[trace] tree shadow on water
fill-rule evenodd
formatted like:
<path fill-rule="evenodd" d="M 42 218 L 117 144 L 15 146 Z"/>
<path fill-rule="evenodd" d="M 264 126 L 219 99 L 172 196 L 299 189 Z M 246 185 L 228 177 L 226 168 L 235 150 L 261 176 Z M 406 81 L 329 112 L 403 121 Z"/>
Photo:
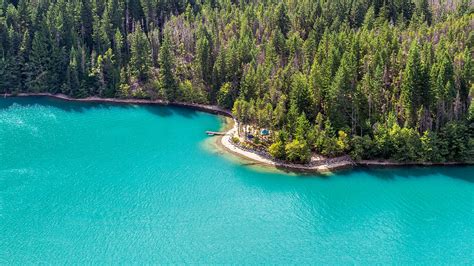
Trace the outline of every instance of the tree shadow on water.
<path fill-rule="evenodd" d="M 125 108 L 132 108 L 133 105 L 125 103 L 111 103 L 89 102 L 80 102 L 58 99 L 46 96 L 30 96 L 28 97 L 11 97 L 4 99 L 0 99 L 0 110 L 7 109 L 14 105 L 18 105 L 22 107 L 34 106 L 34 105 L 46 107 L 51 107 L 59 109 L 66 112 L 75 112 L 82 113 L 91 109 L 109 109 L 114 107 Z"/>
<path fill-rule="evenodd" d="M 450 165 L 446 166 L 411 166 L 389 167 L 361 167 L 339 173 L 337 175 L 345 177 L 353 177 L 353 176 L 363 172 L 382 180 L 391 181 L 402 178 L 410 179 L 411 178 L 430 178 L 434 175 L 440 175 L 451 178 L 465 181 L 469 183 L 474 183 L 474 166 L 466 165 Z"/>
<path fill-rule="evenodd" d="M 372 177 L 386 181 L 395 181 L 402 178 L 406 179 L 425 178 L 431 178 L 435 175 L 439 175 L 463 181 L 474 184 L 474 166 L 470 165 L 449 165 L 445 166 L 420 166 L 376 167 L 366 167 L 360 166 L 348 169 L 341 170 L 329 173 L 318 173 L 303 171 L 297 171 L 285 168 L 277 167 L 278 170 L 290 174 L 295 174 L 299 178 L 316 178 L 324 180 L 328 180 L 335 177 L 346 178 L 356 178 L 362 175 L 368 175 Z"/>
<path fill-rule="evenodd" d="M 179 115 L 184 117 L 187 118 L 195 118 L 197 115 L 198 117 L 198 111 L 194 110 L 194 109 L 178 106 L 173 106 L 173 111 Z"/>
<path fill-rule="evenodd" d="M 168 117 L 172 115 L 173 115 L 173 113 L 168 106 L 159 106 L 147 105 L 143 105 L 143 108 L 147 111 L 154 115 L 156 115 L 160 117 Z"/>
<path fill-rule="evenodd" d="M 71 101 L 45 96 L 30 96 L 26 97 L 16 97 L 0 98 L 0 110 L 7 109 L 16 104 L 25 107 L 35 105 L 56 108 L 68 112 L 75 112 L 82 113 L 91 109 L 100 109 L 123 108 L 125 109 L 134 108 L 139 105 L 149 112 L 160 117 L 167 117 L 176 114 L 183 117 L 191 119 L 199 115 L 197 110 L 190 108 L 181 106 L 163 105 L 148 103 L 139 104 L 135 103 L 105 102 L 95 102 Z"/>
<path fill-rule="evenodd" d="M 183 107 L 179 106 L 159 105 L 147 104 L 149 105 L 144 105 L 144 108 L 151 113 L 157 115 L 161 117 L 165 117 L 170 116 L 174 114 L 187 118 L 193 118 L 197 116 L 197 111 L 190 108 Z"/>
<path fill-rule="evenodd" d="M 319 173 L 315 173 L 314 171 L 307 170 L 291 169 L 284 167 L 279 166 L 275 166 L 276 169 L 284 173 L 296 175 L 296 177 L 303 179 L 312 178 L 325 179 L 329 179 L 335 173 L 330 172 L 325 173 L 323 172 Z M 337 174 L 346 171 L 351 171 L 349 170 L 341 170 L 337 172 L 336 173 Z"/>
<path fill-rule="evenodd" d="M 173 115 L 174 112 L 182 116 L 190 118 L 195 116 L 197 114 L 194 110 L 176 107 L 164 106 L 152 104 L 121 103 L 119 102 L 95 102 L 71 101 L 45 96 L 30 96 L 26 97 L 16 97 L 0 98 L 0 110 L 7 109 L 14 105 L 18 105 L 22 107 L 35 106 L 51 107 L 59 109 L 66 112 L 73 112 L 82 113 L 92 109 L 107 109 L 116 108 L 131 109 L 139 105 L 149 112 L 160 117 L 167 117 Z"/>

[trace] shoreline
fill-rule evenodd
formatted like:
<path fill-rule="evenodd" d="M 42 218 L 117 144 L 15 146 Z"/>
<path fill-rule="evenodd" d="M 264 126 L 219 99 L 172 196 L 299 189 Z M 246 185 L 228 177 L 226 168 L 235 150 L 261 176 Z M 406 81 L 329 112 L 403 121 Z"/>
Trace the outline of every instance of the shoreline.
<path fill-rule="evenodd" d="M 306 173 L 329 174 L 336 171 L 345 170 L 353 168 L 387 168 L 410 167 L 420 167 L 441 166 L 445 167 L 454 166 L 467 166 L 474 165 L 474 162 L 442 162 L 438 163 L 430 162 L 397 162 L 386 160 L 366 160 L 354 161 L 351 159 L 347 160 L 345 156 L 341 157 L 322 160 L 320 164 L 316 165 L 308 165 L 294 164 L 276 161 L 276 160 L 261 155 L 256 152 L 243 149 L 231 141 L 232 136 L 234 135 L 237 129 L 237 123 L 232 117 L 232 126 L 224 125 L 225 130 L 228 130 L 224 136 L 219 136 L 216 142 L 218 147 L 237 157 L 252 161 L 259 165 L 274 168 Z M 226 120 L 225 123 L 229 124 Z"/>
<path fill-rule="evenodd" d="M 300 172 L 322 174 L 326 174 L 331 173 L 335 171 L 349 169 L 355 166 L 354 162 L 347 160 L 342 160 L 337 162 L 329 163 L 323 162 L 318 165 L 310 165 L 294 164 L 276 161 L 276 160 L 261 155 L 255 152 L 242 149 L 242 148 L 232 143 L 231 139 L 234 134 L 237 130 L 237 122 L 232 119 L 232 127 L 228 130 L 224 136 L 220 136 L 218 140 L 216 141 L 218 146 L 228 152 L 235 156 L 249 160 L 261 165 L 268 167 L 287 170 Z"/>
<path fill-rule="evenodd" d="M 387 167 L 394 168 L 399 167 L 422 166 L 451 166 L 474 165 L 474 162 L 447 162 L 443 163 L 421 162 L 397 162 L 385 160 L 370 160 L 352 161 L 348 156 L 323 160 L 315 165 L 307 165 L 295 164 L 277 161 L 269 157 L 260 155 L 255 151 L 245 150 L 231 142 L 231 138 L 235 133 L 237 129 L 237 123 L 233 117 L 232 113 L 229 111 L 214 105 L 210 105 L 178 102 L 168 102 L 163 100 L 135 99 L 103 98 L 94 96 L 83 98 L 72 98 L 63 94 L 39 93 L 21 93 L 17 94 L 2 94 L 3 98 L 12 97 L 47 97 L 74 102 L 108 103 L 117 104 L 131 104 L 150 105 L 173 106 L 188 108 L 213 114 L 220 115 L 232 120 L 232 124 L 225 120 L 223 126 L 223 131 L 226 131 L 225 135 L 217 137 L 216 143 L 219 149 L 241 159 L 249 160 L 263 166 L 283 170 L 308 173 L 327 174 L 336 171 L 362 167 L 375 168 L 383 168 Z"/>
<path fill-rule="evenodd" d="M 88 97 L 84 98 L 73 98 L 63 94 L 39 93 L 21 93 L 17 94 L 1 94 L 0 96 L 3 98 L 16 97 L 48 97 L 62 100 L 66 101 L 77 102 L 104 103 L 121 104 L 130 104 L 151 105 L 174 106 L 183 107 L 205 112 L 213 114 L 222 115 L 228 117 L 233 117 L 230 111 L 224 109 L 214 105 L 198 104 L 193 103 L 177 102 L 170 102 L 158 99 L 157 100 L 141 99 L 131 99 L 109 98 L 104 98 L 93 96 Z"/>

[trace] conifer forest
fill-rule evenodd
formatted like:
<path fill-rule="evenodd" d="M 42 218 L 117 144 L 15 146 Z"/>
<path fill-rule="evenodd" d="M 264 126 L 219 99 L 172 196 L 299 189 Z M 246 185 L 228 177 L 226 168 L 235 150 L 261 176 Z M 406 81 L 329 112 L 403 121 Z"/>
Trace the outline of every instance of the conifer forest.
<path fill-rule="evenodd" d="M 403 162 L 472 162 L 474 158 L 474 108 L 472 101 L 474 90 L 474 6 L 470 0 L 177 0 L 0 0 L 0 93 L 9 94 L 45 92 L 79 98 L 87 97 L 157 99 L 168 101 L 215 105 L 232 111 L 242 131 L 268 129 L 270 137 L 255 137 L 248 145 L 264 149 L 276 159 L 297 163 L 307 163 L 313 153 L 329 157 L 349 155 L 355 160 L 384 159 Z"/>

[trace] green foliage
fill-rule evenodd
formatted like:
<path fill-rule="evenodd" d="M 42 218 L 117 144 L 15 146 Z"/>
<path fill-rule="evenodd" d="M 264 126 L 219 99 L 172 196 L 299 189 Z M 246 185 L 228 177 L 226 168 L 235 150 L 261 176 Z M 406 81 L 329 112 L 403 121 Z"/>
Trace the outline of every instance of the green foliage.
<path fill-rule="evenodd" d="M 349 142 L 350 140 L 348 134 L 341 130 L 342 131 L 338 131 L 337 146 L 337 151 L 339 155 L 343 154 L 348 150 L 349 150 L 350 145 Z"/>
<path fill-rule="evenodd" d="M 351 146 L 352 148 L 350 152 L 350 156 L 355 160 L 362 160 L 372 158 L 372 154 L 373 144 L 372 140 L 369 136 L 365 135 L 364 137 L 358 136 L 353 137 L 351 140 Z"/>
<path fill-rule="evenodd" d="M 30 57 L 30 62 L 26 81 L 28 90 L 34 92 L 40 92 L 49 91 L 51 84 L 50 76 L 52 70 L 51 53 L 51 41 L 48 37 L 47 29 L 45 24 L 43 23 L 40 30 L 35 33 L 32 41 L 32 45 Z"/>
<path fill-rule="evenodd" d="M 197 85 L 193 85 L 191 81 L 187 80 L 184 81 L 179 84 L 179 96 L 178 100 L 183 102 L 196 103 L 203 104 L 207 103 L 207 99 L 201 87 Z"/>
<path fill-rule="evenodd" d="M 419 48 L 417 41 L 413 41 L 410 50 L 405 69 L 403 74 L 404 80 L 401 90 L 401 97 L 406 113 L 407 126 L 414 126 L 417 120 L 417 112 L 424 102 L 426 100 L 430 97 L 429 93 L 430 89 L 427 71 L 421 60 Z"/>
<path fill-rule="evenodd" d="M 439 143 L 437 135 L 430 131 L 425 131 L 421 137 L 420 138 L 421 149 L 420 152 L 420 161 L 439 162 L 443 161 L 444 157 L 440 154 Z"/>
<path fill-rule="evenodd" d="M 286 6 L 284 2 L 280 2 L 276 8 L 274 17 L 276 25 L 282 34 L 283 33 L 285 36 L 288 32 L 290 27 L 290 23 L 288 15 Z"/>
<path fill-rule="evenodd" d="M 120 79 L 118 69 L 116 68 L 115 57 L 113 53 L 112 49 L 109 48 L 103 56 L 99 55 L 96 68 L 93 71 L 97 76 L 99 83 L 100 83 L 99 88 L 99 95 L 107 97 L 115 97 L 118 84 Z"/>
<path fill-rule="evenodd" d="M 239 138 L 234 136 L 233 138 L 232 136 L 232 142 L 238 144 L 240 143 L 240 139 Z"/>
<path fill-rule="evenodd" d="M 286 155 L 285 144 L 279 141 L 275 142 L 269 146 L 268 151 L 272 157 L 276 158 L 277 159 L 285 159 L 286 157 Z"/>
<path fill-rule="evenodd" d="M 464 123 L 454 122 L 450 122 L 442 128 L 440 133 L 442 152 L 447 161 L 473 161 L 472 152 L 474 148 L 472 145 L 472 140 L 474 136 L 472 134 Z"/>
<path fill-rule="evenodd" d="M 142 81 L 146 81 L 148 78 L 151 65 L 151 52 L 149 42 L 145 34 L 142 30 L 140 26 L 138 26 L 136 31 L 135 31 L 129 36 L 130 40 L 130 66 L 129 64 L 131 74 L 139 80 Z"/>
<path fill-rule="evenodd" d="M 201 76 L 204 82 L 210 83 L 212 80 L 213 58 L 212 57 L 212 41 L 209 33 L 205 27 L 203 27 L 198 31 L 198 35 L 196 43 L 196 50 L 197 62 Z"/>
<path fill-rule="evenodd" d="M 306 118 L 305 114 L 303 113 L 298 119 L 296 123 L 297 127 L 296 125 L 295 135 L 296 139 L 302 140 L 306 139 L 310 129 L 310 124 L 308 120 Z"/>
<path fill-rule="evenodd" d="M 174 58 L 172 52 L 172 45 L 171 40 L 168 34 L 165 34 L 162 45 L 160 49 L 159 63 L 160 67 L 160 78 L 162 89 L 165 93 L 166 99 L 172 101 L 176 99 L 176 92 L 177 88 L 176 81 L 173 71 Z"/>
<path fill-rule="evenodd" d="M 420 160 L 419 159 L 418 151 L 420 150 L 419 134 L 416 131 L 410 128 L 402 128 L 395 126 L 390 130 L 390 137 L 394 146 L 392 157 L 393 158 L 398 161 L 407 161 L 411 162 Z"/>
<path fill-rule="evenodd" d="M 291 86 L 290 99 L 291 105 L 295 106 L 298 113 L 305 113 L 309 118 L 314 118 L 314 105 L 313 101 L 314 97 L 312 91 L 311 91 L 305 75 L 300 73 L 293 75 Z"/>
<path fill-rule="evenodd" d="M 277 135 L 277 139 L 274 143 L 269 146 L 268 150 L 271 156 L 278 159 L 286 159 L 286 151 L 285 147 L 286 143 L 286 137 L 285 133 L 281 132 L 278 132 Z"/>
<path fill-rule="evenodd" d="M 286 155 L 286 159 L 291 162 L 298 163 L 306 163 L 310 161 L 311 155 L 309 147 L 306 142 L 307 141 L 301 140 L 296 139 L 286 144 L 285 149 Z"/>
<path fill-rule="evenodd" d="M 218 93 L 217 100 L 218 105 L 225 108 L 230 109 L 231 106 L 232 108 L 233 100 L 233 95 L 232 86 L 231 84 L 227 82 L 222 85 Z"/>

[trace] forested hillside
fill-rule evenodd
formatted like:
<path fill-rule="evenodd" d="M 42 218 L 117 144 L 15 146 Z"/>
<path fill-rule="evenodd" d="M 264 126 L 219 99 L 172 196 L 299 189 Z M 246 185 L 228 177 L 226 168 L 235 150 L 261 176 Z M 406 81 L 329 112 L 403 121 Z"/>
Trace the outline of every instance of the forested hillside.
<path fill-rule="evenodd" d="M 294 162 L 307 162 L 312 152 L 330 156 L 349 154 L 356 160 L 376 158 L 404 161 L 474 161 L 473 125 L 474 109 L 471 105 L 474 73 L 473 48 L 474 11 L 471 0 L 254 0 L 24 0 L 0 0 L 0 93 L 40 92 L 61 93 L 74 97 L 98 96 L 105 97 L 166 99 L 172 101 L 214 104 L 232 110 L 240 123 L 271 130 L 273 136 L 267 140 L 257 137 L 249 145 L 265 146 L 273 157 Z"/>

